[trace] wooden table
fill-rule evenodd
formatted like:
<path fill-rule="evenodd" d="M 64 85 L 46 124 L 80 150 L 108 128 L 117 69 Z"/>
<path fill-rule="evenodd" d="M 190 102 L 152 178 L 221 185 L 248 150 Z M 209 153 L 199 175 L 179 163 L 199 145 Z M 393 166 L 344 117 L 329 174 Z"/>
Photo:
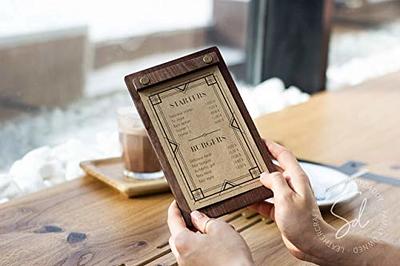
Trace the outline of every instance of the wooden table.
<path fill-rule="evenodd" d="M 169 235 L 166 223 L 166 208 L 172 200 L 170 193 L 133 199 L 127 199 L 102 183 L 87 176 L 70 182 L 36 193 L 0 205 L 0 265 L 143 265 L 147 263 L 151 265 L 169 265 L 175 263 L 167 242 Z M 262 136 L 281 142 L 301 158 L 337 165 L 349 160 L 356 160 L 369 163 L 369 169 L 377 173 L 400 177 L 400 74 L 396 73 L 361 85 L 351 89 L 317 95 L 306 103 L 288 108 L 283 111 L 261 117 L 256 122 Z M 249 244 L 257 265 L 298 265 L 299 261 L 289 255 L 281 240 L 280 235 L 274 223 L 263 221 L 259 215 L 237 212 L 224 217 L 238 229 Z M 388 218 L 384 239 L 398 245 L 400 237 L 400 212 L 397 204 L 400 187 L 372 181 L 360 180 L 364 184 L 370 185 L 383 195 L 383 207 L 379 206 L 372 193 L 365 195 L 369 198 L 365 219 L 376 219 L 378 210 L 386 209 Z M 359 202 L 354 201 L 337 206 L 336 212 L 347 218 L 355 217 L 358 213 Z M 324 217 L 335 226 L 344 224 L 327 213 Z M 368 234 L 376 229 L 372 225 L 360 230 L 364 234 Z"/>

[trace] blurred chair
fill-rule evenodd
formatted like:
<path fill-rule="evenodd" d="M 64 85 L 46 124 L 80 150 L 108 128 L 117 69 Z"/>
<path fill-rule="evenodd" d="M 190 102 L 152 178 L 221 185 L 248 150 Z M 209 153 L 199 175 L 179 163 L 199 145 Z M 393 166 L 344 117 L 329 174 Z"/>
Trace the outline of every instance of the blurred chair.
<path fill-rule="evenodd" d="M 293 85 L 308 93 L 313 93 L 326 89 L 326 76 L 327 62 L 333 5 L 333 0 L 295 0 L 251 0 L 250 4 L 247 58 L 247 79 L 249 83 L 257 84 L 271 77 L 277 77 L 283 80 L 287 87 Z"/>

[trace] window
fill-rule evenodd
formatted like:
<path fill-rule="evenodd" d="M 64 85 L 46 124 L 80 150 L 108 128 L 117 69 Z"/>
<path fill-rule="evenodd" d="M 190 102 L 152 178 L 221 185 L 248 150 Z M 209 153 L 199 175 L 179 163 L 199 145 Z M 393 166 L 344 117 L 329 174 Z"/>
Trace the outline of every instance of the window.
<path fill-rule="evenodd" d="M 123 80 L 125 75 L 212 45 L 218 45 L 239 86 L 242 95 L 252 115 L 256 116 L 269 111 L 277 111 L 288 105 L 306 101 L 309 96 L 292 87 L 285 89 L 291 85 L 302 86 L 298 84 L 285 84 L 279 79 L 269 80 L 259 85 L 266 78 L 262 78 L 250 86 L 246 69 L 257 66 L 250 58 L 257 54 L 249 47 L 266 36 L 265 28 L 269 25 L 279 32 L 281 24 L 261 24 L 261 34 L 252 39 L 251 31 L 257 21 L 251 12 L 251 5 L 257 3 L 281 4 L 289 12 L 295 6 L 291 0 L 199 0 L 195 1 L 175 0 L 156 0 L 140 1 L 118 0 L 111 1 L 77 0 L 3 0 L 0 4 L 0 174 L 0 201 L 3 196 L 1 190 L 3 180 L 18 180 L 20 189 L 25 182 L 31 184 L 40 179 L 41 185 L 48 175 L 61 177 L 50 184 L 77 177 L 80 170 L 78 165 L 81 160 L 119 155 L 116 119 L 116 108 L 123 106 L 133 106 Z M 387 0 L 332 0 L 333 12 L 327 76 L 327 89 L 336 89 L 361 82 L 372 77 L 400 70 L 400 61 L 392 58 L 400 58 L 400 2 Z M 282 65 L 283 69 L 290 69 L 295 63 L 289 62 Z M 312 1 L 296 1 L 298 7 Z M 36 177 L 33 173 L 39 173 L 43 176 Z M 317 48 L 313 53 L 321 53 Z"/>

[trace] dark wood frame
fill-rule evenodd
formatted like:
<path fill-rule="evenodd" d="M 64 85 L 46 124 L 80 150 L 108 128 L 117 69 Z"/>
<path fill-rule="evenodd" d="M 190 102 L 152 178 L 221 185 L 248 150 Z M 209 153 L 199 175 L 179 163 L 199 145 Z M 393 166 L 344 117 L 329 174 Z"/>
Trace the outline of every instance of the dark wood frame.
<path fill-rule="evenodd" d="M 225 81 L 256 144 L 269 171 L 271 172 L 276 170 L 271 158 L 270 154 L 259 134 L 246 108 L 234 82 L 222 57 L 217 47 L 213 47 L 191 54 L 157 66 L 125 76 L 125 82 L 128 88 L 134 103 L 140 115 L 147 130 L 149 137 L 157 155 L 177 203 L 188 226 L 192 226 L 190 216 L 191 211 L 179 186 L 169 162 L 164 151 L 151 121 L 140 98 L 138 91 L 146 89 L 151 89 L 154 85 L 194 72 L 194 71 L 217 65 Z M 211 205 L 198 209 L 211 217 L 217 217 L 244 207 L 272 196 L 272 191 L 262 186 L 257 188 Z M 147 80 L 144 83 L 143 78 Z"/>

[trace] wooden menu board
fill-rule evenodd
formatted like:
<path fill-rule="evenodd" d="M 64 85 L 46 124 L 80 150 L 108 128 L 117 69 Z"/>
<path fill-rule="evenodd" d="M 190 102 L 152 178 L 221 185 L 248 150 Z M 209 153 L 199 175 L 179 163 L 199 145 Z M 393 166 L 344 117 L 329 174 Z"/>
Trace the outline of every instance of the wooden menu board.
<path fill-rule="evenodd" d="M 264 187 L 259 181 L 259 177 L 262 172 L 275 170 L 269 154 L 256 129 L 231 77 L 217 47 L 213 47 L 127 76 L 125 80 L 131 95 L 145 126 L 169 184 L 187 224 L 190 225 L 190 212 L 194 210 L 202 211 L 211 217 L 219 216 L 272 196 L 272 192 Z"/>

